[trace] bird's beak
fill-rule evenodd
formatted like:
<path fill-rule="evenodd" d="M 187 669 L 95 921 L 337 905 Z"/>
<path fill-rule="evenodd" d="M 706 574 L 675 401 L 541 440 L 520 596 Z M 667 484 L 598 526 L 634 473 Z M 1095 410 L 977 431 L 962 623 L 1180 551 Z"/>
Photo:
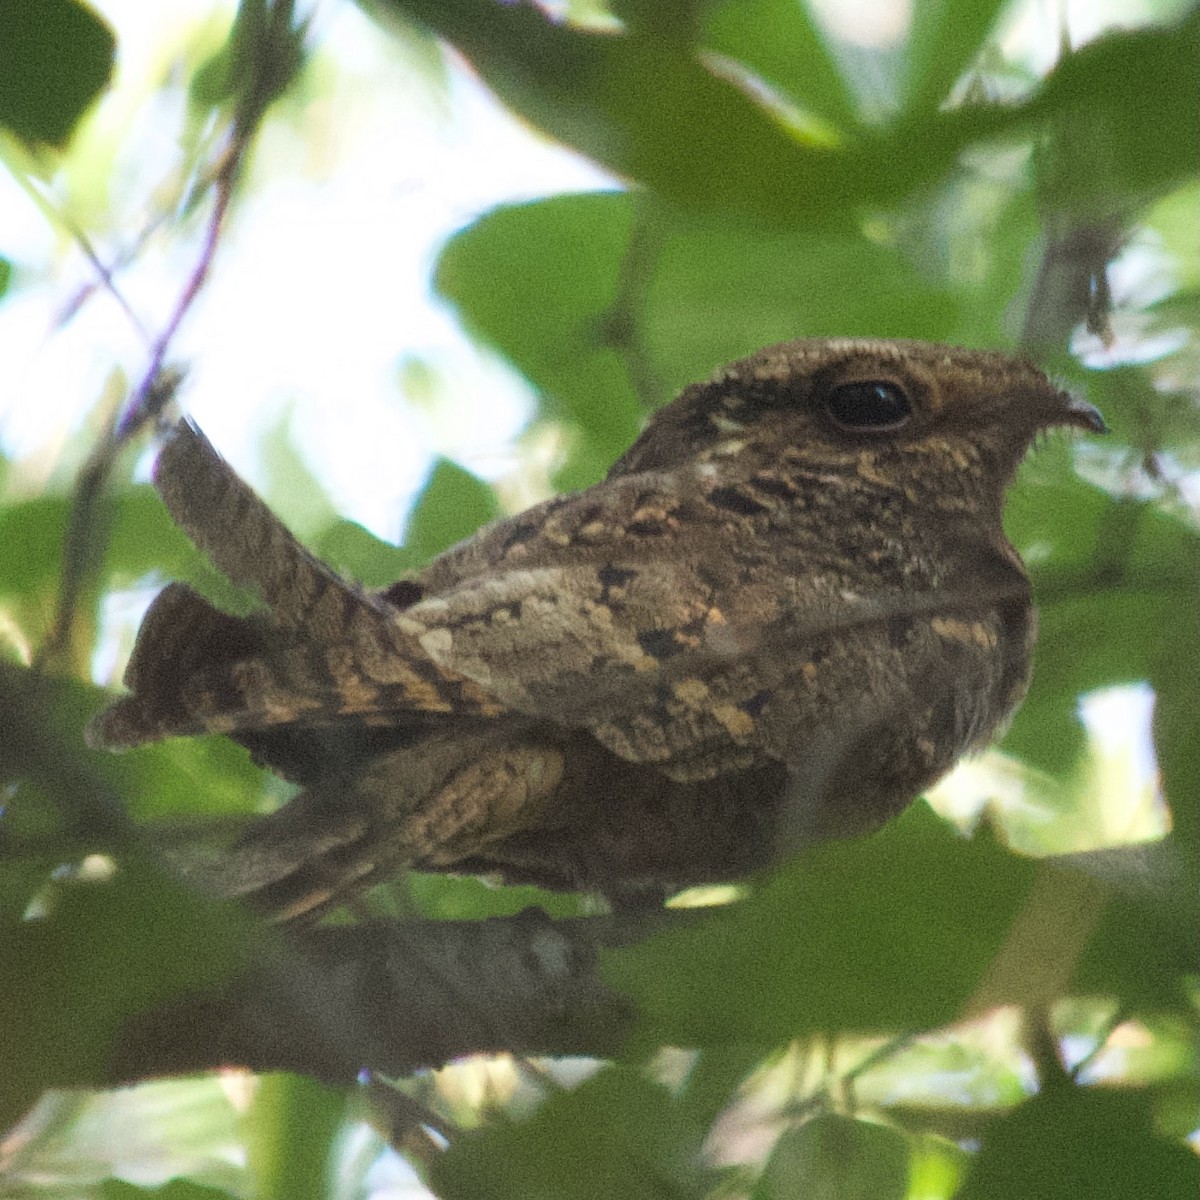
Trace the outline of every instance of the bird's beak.
<path fill-rule="evenodd" d="M 1060 395 L 1062 402 L 1061 416 L 1056 423 L 1071 425 L 1095 433 L 1103 434 L 1108 432 L 1108 427 L 1100 411 L 1093 405 L 1063 391 Z"/>

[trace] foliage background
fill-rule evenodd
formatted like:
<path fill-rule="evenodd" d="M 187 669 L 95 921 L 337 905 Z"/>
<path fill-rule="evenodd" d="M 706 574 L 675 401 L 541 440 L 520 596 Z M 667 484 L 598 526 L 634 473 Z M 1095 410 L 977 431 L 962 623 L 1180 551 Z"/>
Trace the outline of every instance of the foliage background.
<path fill-rule="evenodd" d="M 404 1083 L 440 1114 L 451 1148 L 415 1159 L 440 1197 L 1194 1195 L 1196 1099 L 1197 550 L 1200 444 L 1197 395 L 1198 10 L 1163 3 L 1060 55 L 1017 36 L 1027 7 L 988 0 L 914 0 L 906 33 L 882 45 L 856 44 L 791 0 L 574 4 L 558 14 L 485 0 L 375 0 L 376 36 L 404 48 L 395 65 L 436 89 L 448 43 L 521 118 L 591 158 L 627 185 L 505 205 L 466 224 L 441 250 L 432 283 L 465 328 L 529 381 L 535 408 L 498 489 L 449 459 L 435 463 L 398 547 L 339 517 L 282 429 L 272 434 L 273 498 L 318 552 L 367 584 L 393 579 L 512 503 L 594 481 L 677 387 L 762 344 L 803 334 L 873 334 L 1025 348 L 1103 410 L 1114 432 L 1102 444 L 1049 440 L 1028 463 L 1009 506 L 1009 532 L 1034 569 L 1043 622 L 1035 686 L 1001 749 L 934 798 L 971 838 L 921 804 L 869 842 L 814 850 L 697 929 L 611 956 L 607 977 L 638 1001 L 643 1022 L 623 1061 L 597 1069 L 508 1062 Z M 146 375 L 90 374 L 95 406 L 52 465 L 4 462 L 0 513 L 1 763 L 10 782 L 0 833 L 0 1029 L 0 1191 L 7 1195 L 126 1195 L 173 1178 L 164 1196 L 403 1194 L 407 1181 L 351 1099 L 296 1078 L 156 1083 L 114 1097 L 54 1092 L 20 1121 L 45 1089 L 98 1080 L 119 1020 L 229 969 L 249 933 L 173 888 L 127 840 L 127 819 L 155 829 L 238 818 L 280 798 L 279 787 L 219 740 L 168 746 L 113 761 L 83 751 L 79 732 L 132 624 L 120 600 L 169 577 L 221 589 L 139 480 L 133 430 L 149 406 L 156 342 L 171 330 L 151 321 Z M 252 150 L 280 122 L 302 127 L 330 85 L 319 33 L 286 5 L 244 0 L 232 25 L 197 37 L 174 58 L 186 91 L 170 166 L 148 164 L 141 224 L 104 208 L 117 158 L 98 151 L 104 127 L 85 111 L 108 78 L 121 35 L 72 0 L 0 3 L 0 115 L 5 160 L 74 254 L 87 247 L 116 279 L 161 243 L 178 248 L 177 297 L 197 275 L 214 206 L 230 204 L 225 236 L 261 180 Z M 416 877 L 375 898 L 380 912 L 453 916 L 515 912 L 538 896 Z M 63 296 L 63 325 L 109 297 L 92 267 L 92 290 Z M 379 297 L 314 296 L 314 304 L 374 306 Z M 32 285 L 0 260 L 0 292 Z M 581 901 L 543 898 L 554 913 L 581 911 Z"/>

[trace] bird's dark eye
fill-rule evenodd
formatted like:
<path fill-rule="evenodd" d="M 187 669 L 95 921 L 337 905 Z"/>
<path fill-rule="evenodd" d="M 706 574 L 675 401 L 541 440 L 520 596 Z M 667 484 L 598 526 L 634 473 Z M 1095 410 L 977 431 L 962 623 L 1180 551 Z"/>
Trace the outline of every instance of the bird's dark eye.
<path fill-rule="evenodd" d="M 891 381 L 867 380 L 844 383 L 832 389 L 825 400 L 826 409 L 834 422 L 843 428 L 865 432 L 894 430 L 904 424 L 911 414 L 911 403 L 901 387 Z"/>

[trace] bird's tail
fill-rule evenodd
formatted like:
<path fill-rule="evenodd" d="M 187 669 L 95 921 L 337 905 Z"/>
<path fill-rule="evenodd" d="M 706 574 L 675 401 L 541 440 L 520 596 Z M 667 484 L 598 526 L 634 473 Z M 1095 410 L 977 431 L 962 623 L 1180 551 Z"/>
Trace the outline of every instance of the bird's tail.
<path fill-rule="evenodd" d="M 118 749 L 177 734 L 230 733 L 302 723 L 321 725 L 353 718 L 384 725 L 393 715 L 436 714 L 495 716 L 506 710 L 479 686 L 436 665 L 415 639 L 398 627 L 393 605 L 352 585 L 310 554 L 193 426 L 181 422 L 169 435 L 155 468 L 155 484 L 174 519 L 203 553 L 236 585 L 256 591 L 268 611 L 242 618 L 220 611 L 186 585 L 172 584 L 155 599 L 140 629 L 125 681 L 132 693 L 95 720 L 88 735 L 93 743 Z"/>

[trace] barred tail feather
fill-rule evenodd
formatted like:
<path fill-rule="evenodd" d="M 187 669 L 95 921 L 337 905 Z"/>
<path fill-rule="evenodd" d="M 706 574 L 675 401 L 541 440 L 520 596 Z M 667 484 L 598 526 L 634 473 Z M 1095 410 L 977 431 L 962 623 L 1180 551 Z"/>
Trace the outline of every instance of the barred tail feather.
<path fill-rule="evenodd" d="M 175 521 L 206 556 L 233 584 L 256 590 L 282 625 L 303 630 L 310 639 L 333 642 L 342 636 L 354 610 L 365 609 L 378 616 L 381 606 L 316 559 L 294 536 L 245 481 L 238 476 L 197 428 L 183 421 L 170 432 L 157 461 L 154 478 L 158 490 Z"/>
<path fill-rule="evenodd" d="M 98 716 L 88 728 L 88 740 L 94 745 L 112 748 L 126 748 L 178 734 L 201 732 L 206 728 L 185 700 L 185 688 L 198 672 L 249 658 L 262 650 L 263 636 L 254 619 L 237 617 L 217 609 L 187 585 L 177 583 L 169 585 L 155 598 L 142 623 L 123 681 L 133 694 Z"/>

